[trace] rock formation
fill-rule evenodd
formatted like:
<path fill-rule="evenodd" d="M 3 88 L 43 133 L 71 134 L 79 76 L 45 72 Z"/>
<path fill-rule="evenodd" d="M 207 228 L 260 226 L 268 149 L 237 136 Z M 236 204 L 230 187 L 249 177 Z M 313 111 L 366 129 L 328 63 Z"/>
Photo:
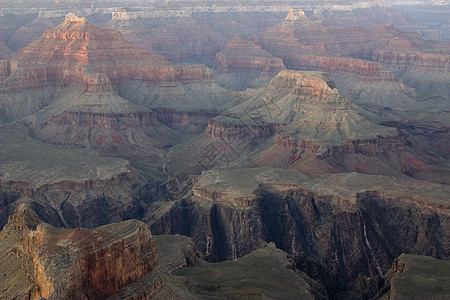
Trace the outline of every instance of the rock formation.
<path fill-rule="evenodd" d="M 445 174 L 444 168 L 435 160 L 427 158 L 425 154 L 410 147 L 405 138 L 395 129 L 370 122 L 359 114 L 349 100 L 340 95 L 332 80 L 321 72 L 281 71 L 268 85 L 260 89 L 247 91 L 240 94 L 244 101 L 219 116 L 210 120 L 203 136 L 190 141 L 176 151 L 168 167 L 173 170 L 182 170 L 196 160 L 204 170 L 214 166 L 226 166 L 240 164 L 252 166 L 268 166 L 288 168 L 295 168 L 311 175 L 320 175 L 332 172 L 346 172 L 351 171 L 389 175 L 406 173 L 410 175 L 423 172 Z M 441 182 L 444 178 L 431 176 L 430 180 Z M 391 157 L 395 157 L 399 163 L 389 163 Z M 185 152 L 181 149 L 190 149 Z M 265 147 L 260 146 L 266 142 Z"/>
<path fill-rule="evenodd" d="M 62 22 L 61 18 L 46 18 L 38 17 L 29 23 L 19 27 L 10 37 L 7 43 L 9 47 L 15 51 L 19 50 L 20 48 L 24 47 L 40 38 L 45 31 L 50 29 Z"/>
<path fill-rule="evenodd" d="M 183 299 L 248 297 L 338 299 L 377 299 L 381 297 L 409 297 L 403 287 L 410 285 L 437 296 L 448 291 L 415 284 L 417 272 L 426 274 L 436 288 L 434 276 L 444 278 L 438 263 L 450 256 L 449 239 L 450 118 L 448 104 L 449 42 L 426 40 L 430 38 L 445 38 L 448 10 L 436 11 L 435 19 L 416 16 L 433 8 L 416 8 L 415 21 L 396 7 L 368 0 L 321 2 L 281 0 L 277 1 L 152 1 L 148 3 L 74 0 L 76 15 L 68 13 L 68 1 L 40 1 L 41 11 L 35 2 L 5 0 L 0 11 L 0 229 L 0 299 L 45 297 L 49 299 Z M 147 227 L 161 236 L 156 238 L 160 267 L 156 259 L 156 249 Z"/>
<path fill-rule="evenodd" d="M 192 12 L 188 10 L 184 11 L 170 10 L 136 11 L 126 11 L 113 12 L 112 19 L 106 25 L 107 28 L 115 29 L 120 31 L 128 41 L 141 47 L 158 53 L 168 60 L 173 62 L 194 61 L 210 64 L 214 57 L 215 53 L 219 51 L 226 42 L 225 37 L 212 30 L 207 24 L 200 23 L 192 17 Z"/>
<path fill-rule="evenodd" d="M 415 101 L 415 88 L 423 94 L 427 84 L 413 81 L 414 73 L 418 77 L 423 78 L 423 73 L 418 69 L 409 73 L 395 71 L 397 67 L 391 67 L 390 64 L 395 65 L 394 61 L 383 63 L 382 54 L 386 51 L 386 60 L 394 54 L 389 53 L 389 48 L 405 51 L 412 51 L 412 49 L 435 49 L 439 52 L 442 47 L 435 43 L 426 43 L 417 32 L 402 31 L 390 25 L 375 25 L 369 28 L 357 26 L 349 26 L 339 27 L 317 21 L 324 19 L 319 17 L 314 21 L 310 21 L 302 11 L 293 10 L 284 21 L 273 27 L 263 29 L 261 35 L 261 41 L 263 48 L 275 56 L 280 57 L 288 68 L 293 69 L 326 70 L 330 72 L 338 87 L 346 96 L 357 103 L 382 105 L 392 108 L 411 108 L 420 109 L 424 106 Z M 443 83 L 429 73 L 430 81 L 439 81 L 439 86 Z M 433 91 L 433 83 L 431 89 L 428 83 L 428 92 Z M 448 75 L 444 69 L 444 79 Z M 405 86 L 404 82 L 410 87 Z"/>
<path fill-rule="evenodd" d="M 56 226 L 77 227 L 93 227 L 132 218 L 138 218 L 142 213 L 145 199 L 141 194 L 145 184 L 139 179 L 138 174 L 131 169 L 128 161 L 114 158 L 101 157 L 97 154 L 90 151 L 78 149 L 65 149 L 37 141 L 30 137 L 24 127 L 17 125 L 3 126 L 0 132 L 1 140 L 10 142 L 2 144 L 1 151 L 0 186 L 0 227 L 4 226 L 9 215 L 22 203 L 27 203 L 35 210 L 41 219 Z"/>
<path fill-rule="evenodd" d="M 323 288 L 305 275 L 304 273 L 297 270 L 288 259 L 286 253 L 276 248 L 274 242 L 266 245 L 261 245 L 258 249 L 247 255 L 230 262 L 210 263 L 192 268 L 187 268 L 175 274 L 187 279 L 185 284 L 191 291 L 195 291 L 200 294 L 204 294 L 206 298 L 221 297 L 234 297 L 238 298 L 255 297 L 281 297 L 287 299 L 293 298 L 300 299 L 316 299 L 317 294 L 323 297 Z"/>
<path fill-rule="evenodd" d="M 40 39 L 21 49 L 10 62 L 2 64 L 2 77 L 8 77 L 1 83 L 0 94 L 13 98 L 12 102 L 28 97 L 20 93 L 49 87 L 62 87 L 77 85 L 80 81 L 85 85 L 81 88 L 85 91 L 96 92 L 89 85 L 100 79 L 104 84 L 97 85 L 102 93 L 111 88 L 108 81 L 115 85 L 123 83 L 125 80 L 138 79 L 150 84 L 161 84 L 191 82 L 196 82 L 212 78 L 207 68 L 203 65 L 172 65 L 161 57 L 150 52 L 142 50 L 126 42 L 117 31 L 94 27 L 83 18 L 79 18 L 72 14 L 68 14 L 64 22 L 53 29 L 46 31 Z M 16 116 L 7 116 L 13 119 L 23 117 L 23 114 Z M 111 47 L 110 41 L 114 41 L 114 47 Z M 27 113 L 34 113 L 33 109 Z"/>
<path fill-rule="evenodd" d="M 162 282 L 157 272 L 159 267 L 155 242 L 147 226 L 141 222 L 134 220 L 111 224 L 93 229 L 59 229 L 42 222 L 31 208 L 22 204 L 9 219 L 8 223 L 1 232 L 2 246 L 2 256 L 1 262 L 4 275 L 3 284 L 14 283 L 10 286 L 3 286 L 2 292 L 6 298 L 27 297 L 34 299 L 41 297 L 48 299 L 96 299 L 109 297 L 120 292 L 122 288 L 128 284 L 141 280 L 150 283 L 145 289 L 138 291 L 131 299 L 149 298 L 161 288 Z M 16 276 L 15 267 L 26 274 L 22 279 Z"/>
<path fill-rule="evenodd" d="M 450 293 L 449 286 L 449 281 L 450 275 L 448 270 L 450 266 L 448 260 L 437 260 L 430 257 L 407 254 L 403 254 L 394 260 L 391 268 L 385 277 L 389 280 L 390 289 L 389 294 L 390 299 L 418 299 L 426 297 L 445 298 Z"/>
<path fill-rule="evenodd" d="M 391 44 L 390 47 L 378 50 L 373 53 L 372 59 L 382 64 L 393 73 L 402 78 L 406 84 L 414 87 L 425 98 L 436 95 L 440 95 L 443 97 L 448 97 L 448 90 L 447 88 L 450 83 L 450 53 L 447 51 L 443 53 L 439 53 L 439 46 L 429 45 L 428 51 L 433 50 L 433 46 L 436 48 L 435 52 L 428 53 L 418 48 L 415 49 L 406 45 Z M 446 46 L 442 45 L 443 47 L 448 49 L 450 43 L 446 43 Z"/>
<path fill-rule="evenodd" d="M 264 50 L 257 44 L 243 39 L 239 37 L 233 37 L 227 44 L 224 50 L 217 52 L 213 67 L 216 71 L 216 78 L 219 83 L 226 88 L 234 90 L 242 90 L 246 88 L 257 88 L 268 82 L 280 71 L 285 69 L 284 65 L 281 59 L 272 56 Z"/>
<path fill-rule="evenodd" d="M 381 276 L 391 267 L 392 260 L 404 252 L 427 255 L 442 259 L 448 256 L 448 248 L 445 244 L 449 231 L 449 204 L 447 200 L 448 186 L 407 179 L 396 179 L 392 177 L 351 173 L 324 176 L 314 179 L 293 170 L 262 168 L 248 168 L 244 169 L 205 171 L 190 194 L 170 205 L 154 204 L 155 211 L 144 219 L 150 226 L 153 232 L 171 234 L 179 233 L 192 236 L 198 248 L 211 260 L 235 259 L 252 251 L 261 239 L 275 243 L 277 247 L 292 255 L 297 267 L 324 286 L 332 297 L 343 296 L 343 287 L 355 281 L 358 276 L 374 277 Z"/>
<path fill-rule="evenodd" d="M 310 54 L 332 56 L 350 56 L 369 59 L 373 49 L 381 48 L 389 44 L 390 40 L 401 32 L 391 25 L 376 25 L 367 29 L 359 26 L 338 27 L 332 26 L 325 26 L 316 21 L 310 21 L 302 10 L 295 9 L 290 11 L 287 17 L 281 22 L 274 27 L 262 29 L 261 36 L 263 47 L 271 53 L 285 60 L 291 54 Z M 295 66 L 295 62 L 284 62 L 289 69 Z M 417 34 L 406 37 L 413 39 L 417 38 Z"/>
<path fill-rule="evenodd" d="M 12 52 L 1 40 L 0 42 L 0 60 L 9 58 L 12 56 Z"/>

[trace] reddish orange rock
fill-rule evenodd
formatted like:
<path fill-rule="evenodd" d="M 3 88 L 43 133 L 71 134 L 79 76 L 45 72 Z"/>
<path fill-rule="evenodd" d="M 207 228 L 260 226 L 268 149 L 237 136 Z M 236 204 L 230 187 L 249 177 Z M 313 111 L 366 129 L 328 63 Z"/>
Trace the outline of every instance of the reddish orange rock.
<path fill-rule="evenodd" d="M 21 205 L 10 218 L 8 223 L 0 235 L 4 243 L 3 247 L 11 247 L 17 251 L 26 266 L 28 262 L 32 268 L 28 269 L 29 276 L 23 279 L 29 286 L 28 298 L 35 299 L 41 297 L 52 299 L 104 299 L 117 293 L 128 284 L 142 280 L 149 284 L 144 289 L 137 291 L 130 299 L 141 299 L 150 297 L 161 288 L 162 282 L 156 272 L 159 268 L 156 245 L 147 226 L 143 223 L 136 220 L 131 220 L 91 229 L 64 229 L 56 228 L 39 220 L 35 212 L 26 205 Z"/>

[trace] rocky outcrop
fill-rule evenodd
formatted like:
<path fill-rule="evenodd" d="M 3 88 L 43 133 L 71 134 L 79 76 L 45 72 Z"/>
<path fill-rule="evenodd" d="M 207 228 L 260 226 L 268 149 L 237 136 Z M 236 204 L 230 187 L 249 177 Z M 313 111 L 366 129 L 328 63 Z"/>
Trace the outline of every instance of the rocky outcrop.
<path fill-rule="evenodd" d="M 185 132 L 190 133 L 200 133 L 204 131 L 208 124 L 208 120 L 209 120 L 218 114 L 214 112 L 204 111 L 189 111 L 185 112 L 172 109 L 160 108 L 153 109 L 153 110 L 159 123 L 163 124 L 177 131 Z"/>
<path fill-rule="evenodd" d="M 9 219 L 8 223 L 1 233 L 2 247 L 7 257 L 11 255 L 10 249 L 14 249 L 16 253 L 22 260 L 31 262 L 32 268 L 26 270 L 30 274 L 25 280 L 30 284 L 29 295 L 32 300 L 41 297 L 49 299 L 84 299 L 101 298 L 111 296 L 120 291 L 123 286 L 140 280 L 149 276 L 158 277 L 156 272 L 159 268 L 155 242 L 147 226 L 139 221 L 133 220 L 108 225 L 94 229 L 58 229 L 40 221 L 35 212 L 26 205 L 21 205 Z M 144 291 L 137 291 L 135 299 L 140 299 L 145 295 L 149 297 L 160 289 L 162 282 L 160 278 L 153 286 L 148 286 Z M 7 262 L 3 258 L 2 265 Z M 11 270 L 1 268 L 7 272 Z"/>
<path fill-rule="evenodd" d="M 239 37 L 235 37 L 229 40 L 225 49 L 216 54 L 216 57 L 214 63 L 214 68 L 223 72 L 231 72 L 236 69 L 244 69 L 259 70 L 265 72 L 275 72 L 277 73 L 285 68 L 281 59 L 275 58 L 268 53 L 259 45 L 250 41 L 245 40 Z"/>
<path fill-rule="evenodd" d="M 101 80 L 106 84 L 106 79 L 100 79 L 100 76 L 105 76 L 114 84 L 118 84 L 128 79 L 143 79 L 151 83 L 196 81 L 210 78 L 206 67 L 201 65 L 171 65 L 161 57 L 153 53 L 141 49 L 126 42 L 118 31 L 98 28 L 90 24 L 83 18 L 79 18 L 72 14 L 68 14 L 64 22 L 53 29 L 45 31 L 41 38 L 20 50 L 13 60 L 26 72 L 30 67 L 38 65 L 46 65 L 48 77 L 41 76 L 43 82 L 71 84 L 81 81 L 86 83 L 93 80 Z M 99 75 L 87 74 L 83 68 L 88 66 L 92 72 L 104 73 L 106 75 Z M 115 41 L 112 48 L 110 41 Z"/>
<path fill-rule="evenodd" d="M 170 274 L 187 267 L 192 267 L 198 265 L 200 261 L 200 253 L 195 248 L 194 241 L 189 237 L 178 235 L 159 235 L 154 237 L 158 251 L 158 258 L 161 271 L 165 273 Z"/>
<path fill-rule="evenodd" d="M 443 259 L 449 255 L 445 242 L 450 232 L 449 206 L 446 200 L 447 187 L 437 184 L 426 184 L 410 180 L 403 181 L 389 177 L 355 174 L 330 175 L 317 179 L 309 179 L 302 174 L 280 169 L 241 169 L 235 170 L 205 172 L 196 186 L 193 195 L 174 203 L 161 215 L 162 211 L 156 210 L 152 219 L 146 219 L 154 232 L 166 232 L 186 234 L 192 236 L 197 246 L 210 260 L 221 260 L 235 258 L 249 252 L 260 239 L 274 242 L 281 249 L 292 255 L 298 268 L 326 287 L 329 297 L 339 297 L 361 274 L 367 277 L 382 276 L 391 266 L 392 260 L 403 252 L 427 255 Z M 253 196 L 254 201 L 244 203 L 238 199 Z M 413 183 L 421 185 L 411 190 Z"/>
<path fill-rule="evenodd" d="M 393 261 L 391 268 L 385 277 L 391 287 L 388 294 L 391 300 L 408 298 L 411 299 L 419 299 L 424 297 L 439 298 L 445 298 L 450 291 L 448 287 L 449 279 L 449 269 L 450 265 L 448 260 L 439 260 L 431 257 L 407 254 L 402 254 Z M 428 280 L 421 280 L 424 276 Z"/>
<path fill-rule="evenodd" d="M 40 142 L 30 137 L 25 129 L 17 125 L 12 127 L 3 127 L 0 132 L 1 140 L 9 140 L 8 145 L 2 143 L 0 159 L 0 196 L 0 227 L 4 226 L 9 215 L 22 203 L 27 203 L 34 209 L 42 220 L 55 226 L 78 227 L 94 227 L 131 218 L 139 218 L 142 214 L 147 199 L 145 195 L 145 183 L 139 179 L 138 174 L 131 170 L 128 161 L 118 159 L 101 157 L 93 152 L 79 149 L 66 149 Z"/>
<path fill-rule="evenodd" d="M 85 112 L 81 111 L 77 112 L 65 111 L 62 116 L 54 117 L 48 121 L 48 125 L 59 126 L 67 126 L 67 125 L 79 127 L 99 128 L 117 130 L 131 128 L 137 128 L 141 129 L 159 125 L 156 119 L 155 113 L 151 111 L 144 112 L 114 113 L 106 114 L 108 113 Z"/>
<path fill-rule="evenodd" d="M 285 69 L 284 65 L 281 59 L 274 57 L 268 53 L 259 45 L 253 42 L 245 40 L 239 37 L 234 37 L 229 40 L 225 49 L 217 53 L 214 62 L 213 68 L 215 71 L 215 77 L 219 84 L 228 89 L 235 90 L 244 90 L 248 88 L 258 88 L 269 81 L 280 71 Z"/>
<path fill-rule="evenodd" d="M 235 119 L 221 118 L 213 119 L 208 121 L 208 126 L 205 131 L 205 135 L 213 138 L 226 141 L 234 141 L 245 140 L 251 138 L 269 138 L 272 134 L 273 130 L 270 126 L 266 125 L 250 124 L 246 124 Z"/>
<path fill-rule="evenodd" d="M 327 102 L 332 101 L 333 96 L 337 91 L 334 82 L 329 77 L 327 73 L 319 72 L 304 72 L 298 71 L 286 70 L 280 72 L 270 83 L 269 87 L 275 89 L 285 89 L 292 94 L 301 96 L 309 100 L 313 100 L 319 102 Z M 350 102 L 340 98 L 341 102 L 345 102 L 350 105 Z"/>
<path fill-rule="evenodd" d="M 295 55 L 286 59 L 287 64 L 295 68 L 307 68 L 313 70 L 322 70 L 340 74 L 344 74 L 348 73 L 355 76 L 358 81 L 370 83 L 380 83 L 384 82 L 393 83 L 402 83 L 401 79 L 395 76 L 384 67 L 381 63 L 368 61 L 359 59 L 339 57 L 332 57 L 309 55 L 307 56 Z"/>
<path fill-rule="evenodd" d="M 405 148 L 406 142 L 399 137 L 385 138 L 381 137 L 373 140 L 355 140 L 339 146 L 334 146 L 329 148 L 323 153 L 317 156 L 318 159 L 323 159 L 334 155 L 349 154 L 356 154 L 360 153 L 366 156 L 373 156 L 388 152 L 403 151 Z"/>
<path fill-rule="evenodd" d="M 112 87 L 110 82 L 109 79 L 106 74 L 102 73 L 97 73 L 85 72 L 83 73 L 82 82 L 82 92 L 92 93 L 94 94 L 111 93 L 112 91 Z"/>
<path fill-rule="evenodd" d="M 450 55 L 416 52 L 407 52 L 391 50 L 378 50 L 373 53 L 372 59 L 385 65 L 390 69 L 394 71 L 405 71 L 411 67 L 418 71 L 421 70 L 441 74 L 450 72 Z"/>
<path fill-rule="evenodd" d="M 305 152 L 310 152 L 314 153 L 318 151 L 320 147 L 320 145 L 316 144 L 313 140 L 307 141 L 309 140 L 301 140 L 285 135 L 283 135 L 277 132 L 275 136 L 274 144 L 276 147 L 283 148 L 291 149 L 296 151 Z"/>

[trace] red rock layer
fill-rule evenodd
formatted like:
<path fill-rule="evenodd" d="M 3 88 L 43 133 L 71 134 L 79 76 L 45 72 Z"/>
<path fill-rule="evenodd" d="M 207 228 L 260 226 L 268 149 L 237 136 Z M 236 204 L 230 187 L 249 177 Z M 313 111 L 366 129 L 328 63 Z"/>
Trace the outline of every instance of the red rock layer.
<path fill-rule="evenodd" d="M 119 291 L 122 286 L 137 281 L 158 269 L 158 265 L 156 245 L 147 226 L 141 222 L 133 220 L 108 225 L 92 229 L 58 229 L 40 221 L 35 212 L 25 205 L 21 205 L 11 217 L 2 234 L 5 239 L 12 235 L 17 236 L 18 240 L 17 249 L 22 255 L 31 259 L 34 270 L 29 270 L 31 276 L 30 280 L 34 283 L 34 290 L 29 292 L 33 299 L 41 297 L 59 299 L 94 299 L 105 298 Z"/>
<path fill-rule="evenodd" d="M 1 82 L 0 91 L 0 95 L 5 94 L 16 92 L 20 92 L 37 89 L 43 88 L 47 86 L 51 85 L 51 81 L 48 79 L 52 76 L 49 73 L 49 68 L 45 66 L 33 66 L 35 67 L 24 68 L 20 68 L 14 71 L 11 76 L 8 76 L 5 80 Z M 6 65 L 4 71 L 6 74 L 12 70 L 12 64 L 8 65 L 10 66 Z"/>
<path fill-rule="evenodd" d="M 403 141 L 399 138 L 387 138 L 382 137 L 371 140 L 356 140 L 348 142 L 342 145 L 328 147 L 325 152 L 317 156 L 318 159 L 323 159 L 327 157 L 335 156 L 338 154 L 355 154 L 360 153 L 366 156 L 374 156 L 386 152 L 404 150 L 405 146 Z"/>
<path fill-rule="evenodd" d="M 301 140 L 285 135 L 280 134 L 277 132 L 275 136 L 274 144 L 276 147 L 289 149 L 298 151 L 303 152 L 308 152 L 315 153 L 319 150 L 320 146 L 318 144 L 311 140 Z"/>
<path fill-rule="evenodd" d="M 281 59 L 274 57 L 267 52 L 259 45 L 250 41 L 248 41 L 238 37 L 233 37 L 227 44 L 226 48 L 217 54 L 214 63 L 214 68 L 226 72 L 236 69 L 247 69 L 258 70 L 266 72 L 278 72 L 285 69 L 284 65 Z"/>
<path fill-rule="evenodd" d="M 354 56 L 364 58 L 369 58 L 374 48 L 382 48 L 389 44 L 390 40 L 402 32 L 391 25 L 376 25 L 369 28 L 365 28 L 358 26 L 338 27 L 334 26 L 326 27 L 317 22 L 310 21 L 301 10 L 291 10 L 287 18 L 272 28 L 266 28 L 262 30 L 261 35 L 264 48 L 270 49 L 270 52 L 279 57 L 290 53 L 322 55 L 345 56 Z M 416 34 L 406 34 L 409 39 L 415 40 L 420 37 Z"/>
<path fill-rule="evenodd" d="M 161 57 L 151 52 L 143 50 L 125 41 L 117 31 L 97 28 L 88 23 L 84 18 L 77 18 L 72 14 L 68 14 L 65 21 L 54 29 L 47 30 L 40 39 L 19 50 L 12 63 L 24 70 L 15 77 L 20 77 L 22 89 L 34 84 L 34 67 L 45 65 L 46 73 L 40 72 L 38 77 L 40 82 L 49 82 L 59 84 L 77 84 L 83 80 L 85 84 L 84 89 L 91 89 L 89 82 L 106 82 L 104 75 L 86 75 L 93 72 L 103 73 L 107 76 L 112 84 L 119 84 L 128 79 L 142 79 L 150 83 L 155 84 L 170 82 L 183 82 L 196 81 L 213 78 L 206 66 L 202 65 L 172 65 Z M 4 63 L 1 68 L 3 77 L 15 71 Z M 110 88 L 105 86 L 99 88 L 101 93 Z"/>

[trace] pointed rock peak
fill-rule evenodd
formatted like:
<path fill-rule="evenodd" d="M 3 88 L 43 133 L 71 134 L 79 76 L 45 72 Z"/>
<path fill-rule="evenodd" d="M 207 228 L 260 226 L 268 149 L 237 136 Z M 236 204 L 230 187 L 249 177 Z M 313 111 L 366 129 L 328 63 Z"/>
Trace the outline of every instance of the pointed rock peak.
<path fill-rule="evenodd" d="M 302 9 L 290 9 L 289 13 L 288 14 L 285 19 L 286 20 L 292 21 L 303 20 L 308 20 L 307 16 L 306 15 Z"/>
<path fill-rule="evenodd" d="M 68 13 L 65 18 L 65 21 L 68 22 L 81 23 L 85 23 L 86 21 L 86 20 L 83 16 L 82 18 L 78 17 L 74 14 L 72 13 Z"/>
<path fill-rule="evenodd" d="M 274 28 L 290 29 L 293 30 L 305 27 L 319 27 L 317 26 L 319 25 L 314 22 L 309 20 L 305 13 L 302 9 L 290 9 L 289 13 L 288 14 L 285 19 L 275 26 Z"/>
<path fill-rule="evenodd" d="M 25 204 L 20 204 L 18 208 L 15 211 L 13 215 L 9 217 L 8 223 L 5 228 L 12 229 L 22 233 L 31 230 L 36 230 L 37 226 L 42 222 L 39 218 L 36 213 L 32 208 Z"/>

